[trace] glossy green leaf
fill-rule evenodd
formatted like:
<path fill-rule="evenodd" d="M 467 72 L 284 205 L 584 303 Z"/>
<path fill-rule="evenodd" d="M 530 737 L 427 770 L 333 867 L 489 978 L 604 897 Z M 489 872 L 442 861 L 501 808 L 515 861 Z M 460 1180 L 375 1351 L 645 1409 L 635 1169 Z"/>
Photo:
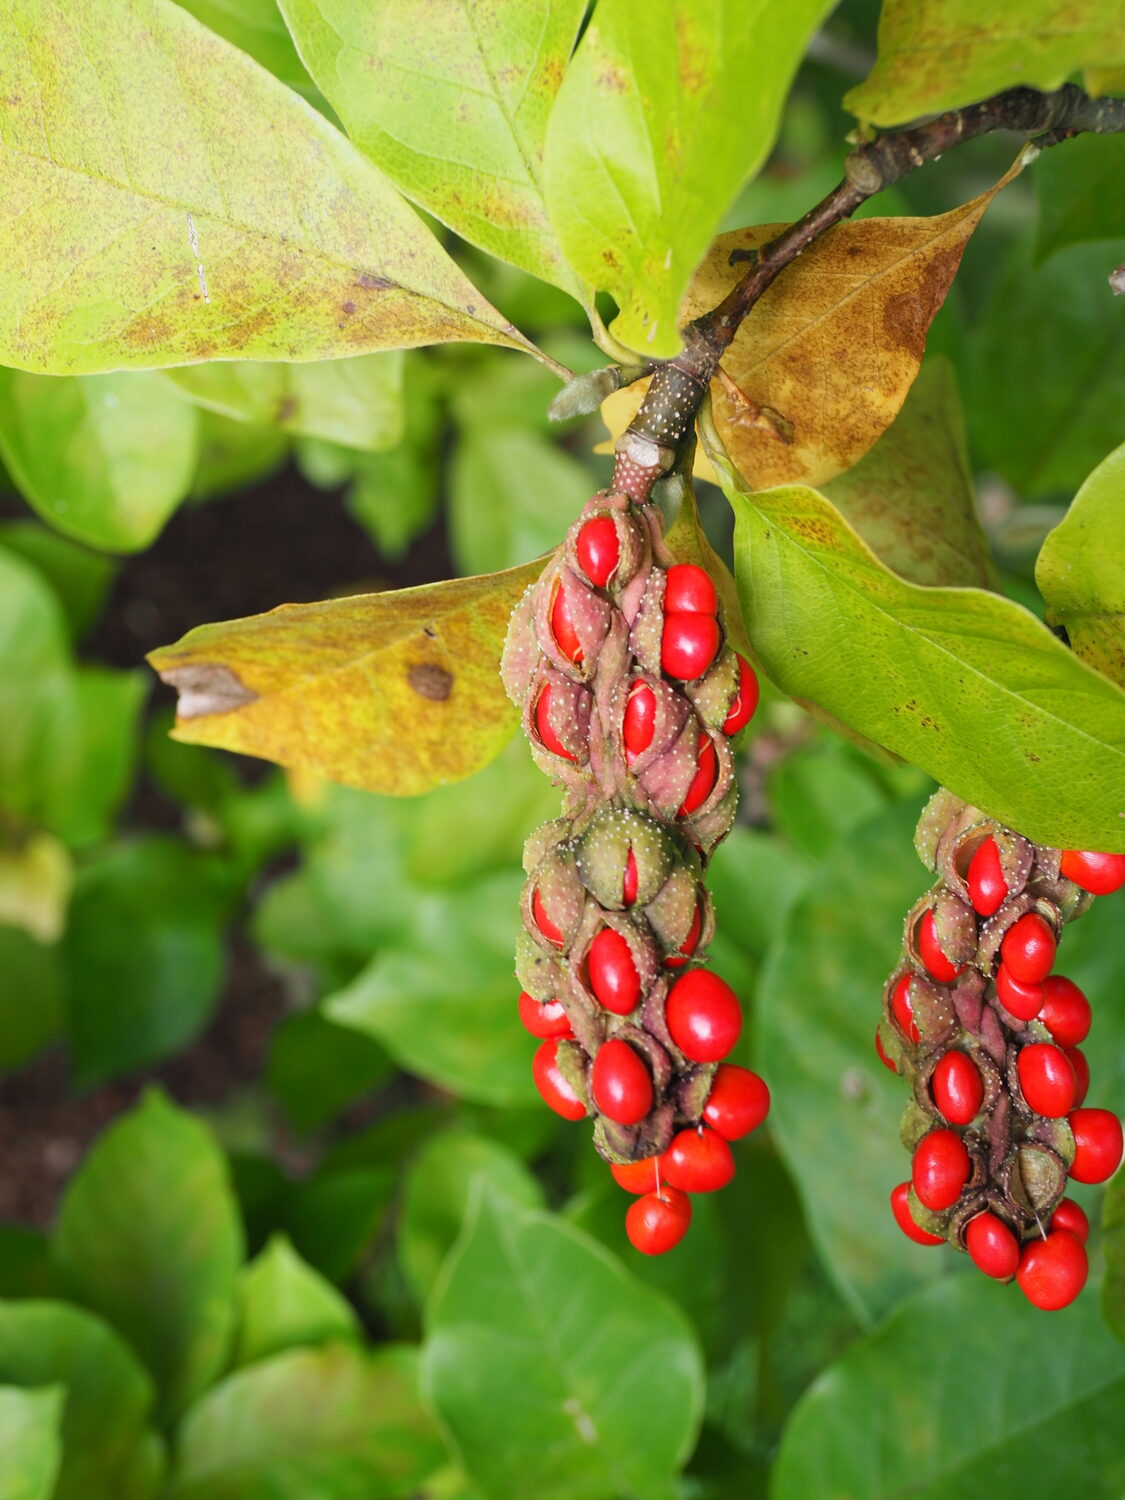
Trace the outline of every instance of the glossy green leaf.
<path fill-rule="evenodd" d="M 1115 67 L 1125 63 L 1125 25 L 1119 11 L 1093 0 L 995 0 L 983 8 L 970 0 L 884 0 L 880 17 L 876 65 L 867 79 L 845 97 L 845 106 L 861 118 L 886 127 L 974 102 L 1018 84 L 1046 90 L 1058 89 L 1075 71 L 1086 66 Z"/>
<path fill-rule="evenodd" d="M 444 1449 L 417 1397 L 416 1351 L 407 1346 L 386 1345 L 370 1356 L 349 1344 L 331 1344 L 323 1348 L 289 1351 L 233 1374 L 216 1386 L 189 1412 L 182 1426 L 170 1500 L 319 1500 L 385 1500 L 417 1493 L 425 1477 L 444 1460 Z"/>
<path fill-rule="evenodd" d="M 403 428 L 401 351 L 389 351 L 342 359 L 331 359 L 303 365 L 248 361 L 224 361 L 169 370 L 163 378 L 191 401 L 219 415 L 264 426 L 274 426 L 286 433 L 318 437 L 356 449 L 374 450 L 392 447 L 400 440 Z"/>
<path fill-rule="evenodd" d="M 83 636 L 98 616 L 116 571 L 116 562 L 103 554 L 93 551 L 34 519 L 0 522 L 0 546 L 33 565 L 53 589 L 66 615 L 72 638 L 76 640 Z"/>
<path fill-rule="evenodd" d="M 147 1063 L 175 1051 L 200 1030 L 216 1003 L 224 971 L 223 924 L 227 895 L 221 863 L 169 836 L 113 845 L 83 867 L 75 886 L 63 948 L 70 1035 L 77 1078 L 85 1085 Z"/>
<path fill-rule="evenodd" d="M 756 1000 L 758 1064 L 772 1091 L 770 1127 L 801 1193 L 811 1233 L 826 1267 L 860 1321 L 869 1324 L 907 1293 L 947 1268 L 945 1253 L 908 1242 L 890 1216 L 890 1190 L 909 1175 L 909 1159 L 899 1142 L 898 1123 L 907 1102 L 906 1088 L 879 1063 L 873 1044 L 884 981 L 898 960 L 904 912 L 930 882 L 911 845 L 918 805 L 903 804 L 844 836 L 821 861 L 778 936 L 761 975 Z"/>
<path fill-rule="evenodd" d="M 58 1262 L 79 1300 L 105 1316 L 131 1343 L 155 1377 L 164 1418 L 174 1418 L 209 1385 L 225 1364 L 233 1331 L 236 1272 L 242 1255 L 242 1232 L 223 1157 L 207 1127 L 151 1090 L 134 1110 L 121 1118 L 102 1136 L 70 1184 L 61 1207 L 55 1240 Z"/>
<path fill-rule="evenodd" d="M 16 1068 L 34 1056 L 58 1034 L 63 1018 L 60 970 L 56 945 L 39 942 L 21 927 L 0 923 L 0 971 L 6 978 L 0 989 L 0 1072 Z"/>
<path fill-rule="evenodd" d="M 1070 242 L 1125 238 L 1125 197 L 1119 190 L 1125 171 L 1125 135 L 1078 136 L 1060 150 L 1047 150 L 1035 164 L 1034 179 L 1041 214 L 1035 252 L 1040 261 Z"/>
<path fill-rule="evenodd" d="M 321 1344 L 333 1339 L 359 1337 L 360 1324 L 348 1302 L 294 1251 L 285 1235 L 275 1235 L 258 1256 L 238 1274 L 238 1320 L 232 1360 L 235 1367 L 251 1364 L 296 1346 Z"/>
<path fill-rule="evenodd" d="M 114 552 L 136 552 L 151 544 L 189 490 L 196 463 L 198 435 L 195 412 L 152 373 L 83 375 L 65 380 L 0 368 L 0 455 L 26 499 L 46 521 L 77 540 Z"/>
<path fill-rule="evenodd" d="M 883 563 L 911 583 L 933 586 L 968 586 L 996 589 L 999 582 L 977 514 L 962 411 L 953 365 L 940 356 L 925 362 L 893 424 L 855 466 L 821 486 L 823 492 Z"/>
<path fill-rule="evenodd" d="M 1102 1292 L 1103 1311 L 1106 1325 L 1125 1344 L 1125 1174 L 1118 1173 L 1106 1190 L 1102 1225 L 1105 1260 L 1105 1275 Z"/>
<path fill-rule="evenodd" d="M 998 472 L 1025 498 L 1070 498 L 1097 464 L 1122 441 L 1121 411 L 1125 405 L 1125 298 L 1111 295 L 1107 279 L 1114 266 L 1125 260 L 1125 240 L 1068 246 L 1033 270 L 1023 244 L 1011 253 L 971 335 L 964 390 L 976 461 Z"/>
<path fill-rule="evenodd" d="M 264 1076 L 271 1093 L 281 1102 L 287 1116 L 299 1131 L 310 1131 L 330 1121 L 345 1108 L 372 1091 L 394 1070 L 385 1052 L 375 1041 L 329 1020 L 316 1009 L 288 1016 L 273 1032 Z"/>
<path fill-rule="evenodd" d="M 430 1294 L 444 1258 L 457 1238 L 480 1179 L 493 1197 L 522 1209 L 544 1207 L 543 1192 L 536 1179 L 511 1151 L 484 1136 L 456 1130 L 440 1132 L 426 1142 L 408 1170 L 403 1191 L 398 1247 L 399 1263 L 420 1303 Z"/>
<path fill-rule="evenodd" d="M 1080 661 L 1028 611 L 997 595 L 970 589 L 924 588 L 907 583 L 882 566 L 826 499 L 813 490 L 791 486 L 748 495 L 726 479 L 725 488 L 736 514 L 736 575 L 746 624 L 760 659 L 777 685 L 799 700 L 813 702 L 848 726 L 908 760 L 954 792 L 1037 841 L 1064 847 L 1125 850 L 1125 694 Z"/>
<path fill-rule="evenodd" d="M 650 356 L 670 356 L 679 350 L 678 319 L 683 292 L 742 183 L 762 165 L 776 137 L 782 105 L 809 38 L 830 6 L 823 0 L 797 0 L 783 7 L 764 0 L 710 0 L 688 7 L 671 0 L 601 0 L 564 78 L 548 127 L 543 173 L 548 210 L 570 264 L 591 286 L 610 292 L 622 311 L 612 331 L 623 343 Z"/>
<path fill-rule="evenodd" d="M 153 1385 L 123 1341 L 97 1317 L 61 1302 L 23 1301 L 0 1304 L 0 1384 L 34 1388 L 56 1383 L 66 1388 L 61 1427 L 62 1461 L 52 1500 L 153 1500 L 164 1468 L 160 1444 L 148 1428 L 153 1402 Z M 0 1495 L 5 1467 L 0 1464 Z"/>
<path fill-rule="evenodd" d="M 65 1393 L 61 1387 L 51 1386 L 32 1391 L 0 1385 L 0 1452 L 3 1456 L 3 1469 L 0 1473 L 0 1500 L 51 1500 L 61 1458 L 61 1448 L 58 1431 Z"/>
<path fill-rule="evenodd" d="M 579 296 L 581 289 L 563 256 L 544 205 L 542 156 L 548 117 L 584 15 L 583 0 L 523 0 L 518 4 L 431 4 L 424 0 L 381 0 L 358 6 L 343 0 L 281 0 L 281 5 L 306 64 L 343 121 L 349 135 L 403 192 L 469 241 Z"/>
<path fill-rule="evenodd" d="M 1119 685 L 1125 688 L 1125 443 L 1106 458 L 1082 486 L 1062 522 L 1047 535 L 1036 564 L 1036 582 L 1046 602 L 1048 623 L 1065 628 L 1072 648 L 1085 661 Z"/>
<path fill-rule="evenodd" d="M 699 1351 L 686 1319 L 671 1303 L 635 1282 L 612 1255 L 555 1217 L 518 1210 L 484 1193 L 428 1304 L 423 1362 L 424 1385 L 471 1478 L 485 1493 L 511 1500 L 667 1500 L 676 1493 L 673 1476 L 694 1445 L 701 1413 L 703 1376 Z"/>
<path fill-rule="evenodd" d="M 374 1035 L 404 1069 L 468 1099 L 493 1104 L 526 1103 L 537 1097 L 530 1073 L 534 1042 L 518 1024 L 513 961 L 521 878 L 507 873 L 490 876 L 460 891 L 415 895 L 410 929 L 395 946 L 377 954 L 355 981 L 324 1003 L 332 1020 Z"/>
<path fill-rule="evenodd" d="M 917 1500 L 997 1500 L 998 1494 L 1037 1500 L 1080 1494 L 1092 1500 L 1117 1500 L 1125 1483 L 1125 1451 L 1120 1442 L 1119 1415 L 1125 1395 L 1125 1352 L 1098 1324 L 1096 1299 L 1088 1294 L 1066 1310 L 1046 1316 L 1015 1290 L 968 1273 L 948 1278 L 910 1299 L 870 1338 L 854 1346 L 812 1384 L 786 1428 L 771 1487 L 773 1500 L 804 1500 L 813 1495 L 849 1496 L 851 1500 L 889 1500 L 909 1494 Z"/>
<path fill-rule="evenodd" d="M 8 85 L 0 107 L 0 194 L 11 212 L 0 235 L 0 260 L 8 270 L 0 296 L 0 359 L 21 369 L 67 375 L 229 358 L 308 360 L 463 339 L 529 349 L 527 342 L 470 284 L 381 174 L 322 117 L 245 55 L 166 0 L 88 0 L 80 7 L 59 8 L 48 0 L 25 0 L 0 18 L 0 68 Z"/>

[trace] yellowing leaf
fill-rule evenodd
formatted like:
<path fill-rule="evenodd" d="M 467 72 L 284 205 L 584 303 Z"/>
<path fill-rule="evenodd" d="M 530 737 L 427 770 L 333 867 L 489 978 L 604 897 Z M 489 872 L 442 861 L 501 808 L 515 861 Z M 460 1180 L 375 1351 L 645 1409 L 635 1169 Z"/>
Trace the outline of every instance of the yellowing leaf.
<path fill-rule="evenodd" d="M 543 568 L 540 560 L 504 572 L 392 592 L 281 607 L 262 615 L 198 627 L 176 644 L 153 652 L 148 661 L 181 694 L 174 738 L 262 757 L 365 790 L 408 796 L 473 774 L 497 754 L 515 727 L 515 715 L 499 679 L 499 660 L 511 610 Z"/>
<path fill-rule="evenodd" d="M 0 8 L 0 263 L 0 362 L 47 374 L 92 372 L 230 358 L 308 360 L 455 339 L 533 348 L 472 286 L 386 179 L 331 124 L 254 62 L 167 0 L 84 0 L 78 5 L 23 0 Z"/>

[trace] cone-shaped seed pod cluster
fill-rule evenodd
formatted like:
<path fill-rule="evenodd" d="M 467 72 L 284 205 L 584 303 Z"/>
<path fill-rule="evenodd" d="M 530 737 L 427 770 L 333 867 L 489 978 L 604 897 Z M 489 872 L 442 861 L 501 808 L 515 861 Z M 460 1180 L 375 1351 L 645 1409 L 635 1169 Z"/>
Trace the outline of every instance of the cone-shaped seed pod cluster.
<path fill-rule="evenodd" d="M 703 877 L 712 851 L 731 828 L 737 798 L 731 739 L 747 723 L 757 705 L 758 687 L 752 668 L 726 643 L 715 587 L 702 567 L 677 563 L 665 546 L 659 513 L 646 501 L 653 478 L 619 462 L 615 477 L 622 488 L 596 493 L 512 618 L 502 672 L 539 766 L 566 790 L 562 815 L 533 833 L 525 847 L 524 929 L 517 952 L 521 1019 L 541 1043 L 533 1068 L 545 1102 L 566 1118 L 593 1118 L 595 1144 L 623 1187 L 639 1195 L 626 1216 L 630 1239 L 645 1254 L 673 1248 L 690 1223 L 690 1193 L 721 1188 L 735 1171 L 729 1143 L 758 1126 L 768 1110 L 768 1090 L 755 1073 L 721 1062 L 738 1040 L 742 1016 L 735 992 L 701 963 L 715 923 Z"/>
<path fill-rule="evenodd" d="M 1100 1183 L 1113 1174 L 1122 1159 L 1122 1126 L 1114 1113 L 1084 1105 L 1089 1073 L 1080 1045 L 1090 1028 L 1090 1005 L 1076 985 L 1053 970 L 1063 924 L 1083 914 L 1095 894 L 1107 894 L 1125 883 L 1125 857 L 1054 849 L 1031 842 L 941 789 L 925 808 L 914 839 L 920 856 L 939 880 L 907 915 L 903 959 L 887 981 L 875 1046 L 882 1061 L 909 1081 L 914 1094 L 902 1121 L 902 1140 L 912 1155 L 911 1178 L 891 1193 L 893 1215 L 907 1236 L 923 1245 L 947 1242 L 966 1252 L 987 1276 L 1017 1281 L 1032 1303 L 1047 1310 L 1066 1306 L 1086 1281 L 1086 1215 L 1065 1194 L 1068 1181 Z"/>

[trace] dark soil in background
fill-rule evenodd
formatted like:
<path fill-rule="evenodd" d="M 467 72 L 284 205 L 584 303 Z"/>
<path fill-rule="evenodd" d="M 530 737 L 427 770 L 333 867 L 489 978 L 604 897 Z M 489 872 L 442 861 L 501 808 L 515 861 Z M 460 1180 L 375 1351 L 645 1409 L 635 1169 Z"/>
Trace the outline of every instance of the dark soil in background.
<path fill-rule="evenodd" d="M 264 611 L 286 602 L 309 602 L 338 593 L 412 586 L 453 574 L 441 521 L 397 564 L 388 563 L 347 513 L 339 495 L 313 490 L 289 467 L 256 488 L 178 511 L 151 550 L 123 561 L 98 622 L 81 645 L 81 657 L 121 668 L 137 667 L 151 649 L 172 643 L 195 625 Z M 271 1031 L 286 1009 L 284 993 L 251 944 L 235 932 L 231 938 L 226 986 L 214 1019 L 197 1041 L 166 1064 L 77 1096 L 69 1091 L 66 1053 L 55 1048 L 18 1073 L 0 1079 L 0 1220 L 17 1220 L 43 1227 L 51 1222 L 60 1191 L 97 1134 L 136 1099 L 146 1083 L 157 1079 L 182 1104 L 208 1107 L 245 1088 L 261 1076 Z M 124 813 L 123 826 L 136 831 L 179 828 L 181 812 L 142 776 Z M 265 762 L 231 757 L 249 781 L 264 772 Z M 173 703 L 175 694 L 155 679 L 150 708 Z M 0 496 L 0 514 L 26 515 L 19 499 Z"/>

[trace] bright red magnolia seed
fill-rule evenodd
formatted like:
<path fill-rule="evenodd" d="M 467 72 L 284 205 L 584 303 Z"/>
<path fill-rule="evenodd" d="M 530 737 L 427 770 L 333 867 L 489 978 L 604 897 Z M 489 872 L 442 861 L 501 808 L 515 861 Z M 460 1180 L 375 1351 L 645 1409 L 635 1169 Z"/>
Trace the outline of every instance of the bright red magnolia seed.
<path fill-rule="evenodd" d="M 1046 979 L 1054 962 L 1056 950 L 1055 934 L 1042 916 L 1035 912 L 1027 912 L 1017 920 L 1004 936 L 1000 949 L 1002 960 L 1014 980 L 1026 985 L 1040 984 Z"/>
<path fill-rule="evenodd" d="M 1045 1238 L 1030 1241 L 1022 1250 L 1016 1279 L 1029 1301 L 1042 1310 L 1057 1310 L 1070 1304 L 1080 1293 L 1087 1279 L 1088 1263 L 1085 1249 L 1079 1239 L 1065 1229 L 1052 1229 Z"/>
<path fill-rule="evenodd" d="M 1084 1102 L 1089 1089 L 1090 1075 L 1089 1065 L 1084 1053 L 1078 1047 L 1068 1047 L 1063 1050 L 1074 1072 L 1076 1082 L 1075 1107 L 1081 1106 Z"/>
<path fill-rule="evenodd" d="M 573 1035 L 565 1010 L 558 1001 L 540 1002 L 526 992 L 521 992 L 518 1001 L 519 1016 L 526 1030 L 539 1039 L 569 1037 Z"/>
<path fill-rule="evenodd" d="M 932 977 L 942 983 L 950 983 L 963 972 L 965 965 L 957 966 L 948 958 L 938 943 L 934 913 L 931 908 L 923 914 L 917 929 L 917 943 L 918 951 L 924 965 Z"/>
<path fill-rule="evenodd" d="M 604 928 L 595 937 L 590 946 L 587 963 L 590 986 L 601 1005 L 615 1014 L 626 1015 L 632 1012 L 640 1001 L 641 987 L 638 971 L 628 942 L 622 934 L 611 928 Z"/>
<path fill-rule="evenodd" d="M 1084 1107 L 1073 1110 L 1068 1117 L 1076 1147 L 1074 1159 L 1069 1169 L 1069 1175 L 1075 1181 L 1088 1184 L 1100 1183 L 1112 1176 L 1121 1162 L 1124 1146 L 1121 1122 L 1116 1115 L 1105 1109 Z"/>
<path fill-rule="evenodd" d="M 664 1156 L 664 1170 L 667 1181 L 687 1192 L 703 1193 L 719 1190 L 729 1183 L 735 1172 L 734 1158 L 729 1144 L 719 1133 L 707 1126 L 683 1129 L 674 1137 Z"/>
<path fill-rule="evenodd" d="M 874 1044 L 876 1052 L 883 1065 L 893 1072 L 897 1074 L 898 1070 L 896 1065 L 888 1056 L 883 1047 L 878 1029 L 877 1028 L 874 1038 Z"/>
<path fill-rule="evenodd" d="M 677 564 L 667 569 L 663 607 L 665 614 L 678 612 L 697 613 L 714 616 L 718 610 L 718 601 L 714 584 L 705 570 L 695 564 Z"/>
<path fill-rule="evenodd" d="M 1034 1019 L 1038 1014 L 1047 995 L 1044 984 L 1023 984 L 1016 980 L 1006 964 L 1001 963 L 997 971 L 995 982 L 998 999 L 1014 1018 L 1025 1022 Z"/>
<path fill-rule="evenodd" d="M 939 1245 L 946 1242 L 943 1238 L 930 1233 L 917 1224 L 910 1211 L 909 1202 L 910 1183 L 904 1182 L 894 1188 L 890 1196 L 892 1212 L 896 1222 L 904 1234 L 915 1243 L 926 1245 Z"/>
<path fill-rule="evenodd" d="M 565 589 L 561 583 L 556 584 L 550 615 L 550 624 L 552 633 L 562 655 L 573 662 L 578 663 L 583 660 L 583 650 L 574 626 Z"/>
<path fill-rule="evenodd" d="M 667 956 L 662 963 L 664 967 L 680 967 L 686 964 L 697 948 L 702 928 L 702 916 L 700 907 L 697 903 L 691 926 L 687 935 L 680 947 L 676 952 Z"/>
<path fill-rule="evenodd" d="M 654 733 L 656 704 L 655 694 L 648 684 L 638 681 L 630 687 L 623 717 L 622 733 L 627 764 L 631 762 L 651 746 Z"/>
<path fill-rule="evenodd" d="M 1081 989 L 1069 979 L 1059 975 L 1051 975 L 1044 981 L 1045 999 L 1037 1017 L 1050 1033 L 1054 1041 L 1064 1048 L 1075 1047 L 1083 1041 L 1089 1033 L 1092 1017 L 1090 1003 Z"/>
<path fill-rule="evenodd" d="M 951 1050 L 942 1056 L 931 1077 L 931 1090 L 935 1105 L 949 1123 L 962 1126 L 970 1123 L 979 1112 L 983 1099 L 984 1085 L 979 1069 L 967 1054 L 959 1050 Z"/>
<path fill-rule="evenodd" d="M 920 1033 L 914 1020 L 910 994 L 910 988 L 913 975 L 906 972 L 896 983 L 892 992 L 891 1003 L 892 1013 L 902 1032 L 913 1045 L 920 1041 Z"/>
<path fill-rule="evenodd" d="M 552 922 L 545 909 L 537 886 L 532 894 L 532 913 L 535 923 L 546 940 L 556 946 L 562 947 L 564 940 L 561 930 Z"/>
<path fill-rule="evenodd" d="M 577 759 L 564 745 L 552 726 L 550 720 L 553 685 L 549 682 L 543 688 L 536 702 L 535 715 L 536 730 L 543 745 L 553 753 L 573 762 Z"/>
<path fill-rule="evenodd" d="M 704 1121 L 728 1141 L 739 1140 L 760 1126 L 767 1116 L 770 1105 L 770 1094 L 767 1084 L 751 1070 L 735 1065 L 723 1063 L 717 1067 L 702 1115 Z"/>
<path fill-rule="evenodd" d="M 732 737 L 743 729 L 753 716 L 758 706 L 760 695 L 760 687 L 757 676 L 749 662 L 736 653 L 738 668 L 738 685 L 736 693 L 727 715 L 721 727 L 721 732 L 728 737 Z"/>
<path fill-rule="evenodd" d="M 1073 1234 L 1083 1244 L 1087 1243 L 1090 1229 L 1089 1220 L 1083 1209 L 1073 1200 L 1064 1198 L 1057 1204 L 1048 1228 L 1065 1230 Z"/>
<path fill-rule="evenodd" d="M 684 801 L 679 810 L 678 816 L 687 816 L 695 812 L 709 797 L 718 779 L 718 762 L 714 744 L 706 732 L 700 732 L 697 750 L 697 770 Z"/>
<path fill-rule="evenodd" d="M 637 1195 L 658 1191 L 662 1181 L 662 1156 L 658 1155 L 633 1162 L 624 1164 L 610 1163 L 610 1171 L 616 1183 L 626 1191 Z"/>
<path fill-rule="evenodd" d="M 608 516 L 595 516 L 585 522 L 578 532 L 575 545 L 578 561 L 592 584 L 599 588 L 605 588 L 616 571 L 620 560 L 620 541 L 614 521 Z"/>
<path fill-rule="evenodd" d="M 639 884 L 638 868 L 633 850 L 629 848 L 622 884 L 622 893 L 623 903 L 627 906 L 631 906 L 637 899 Z"/>
<path fill-rule="evenodd" d="M 1118 890 L 1125 882 L 1125 855 L 1068 850 L 1063 852 L 1060 866 L 1061 874 L 1096 896 L 1110 894 Z"/>
<path fill-rule="evenodd" d="M 1020 1260 L 1019 1242 L 1010 1227 L 995 1215 L 988 1211 L 974 1217 L 967 1226 L 965 1233 L 965 1245 L 971 1259 L 983 1273 L 998 1280 L 1007 1280 L 1016 1273 Z"/>
<path fill-rule="evenodd" d="M 935 1212 L 941 1212 L 956 1202 L 971 1174 L 971 1161 L 967 1150 L 959 1135 L 951 1130 L 939 1128 L 928 1133 L 919 1143 L 915 1151 L 912 1164 L 912 1179 L 915 1192 L 924 1206 Z"/>
<path fill-rule="evenodd" d="M 665 1185 L 657 1192 L 649 1193 L 637 1199 L 626 1212 L 626 1233 L 634 1248 L 646 1255 L 658 1255 L 673 1249 L 682 1239 L 690 1226 L 692 1210 L 688 1195 L 672 1186 Z"/>
<path fill-rule="evenodd" d="M 721 635 L 717 620 L 712 616 L 698 613 L 674 612 L 665 615 L 662 634 L 661 653 L 662 668 L 670 677 L 684 681 L 693 681 L 702 676 L 712 664 L 719 650 Z"/>
<path fill-rule="evenodd" d="M 557 1060 L 557 1039 L 544 1040 L 534 1055 L 532 1067 L 535 1085 L 543 1100 L 554 1112 L 569 1120 L 579 1120 L 586 1116 L 587 1110 L 561 1072 Z"/>
<path fill-rule="evenodd" d="M 602 1114 L 622 1125 L 633 1125 L 644 1119 L 652 1107 L 654 1096 L 652 1078 L 648 1068 L 637 1052 L 625 1040 L 609 1039 L 601 1045 L 594 1059 L 591 1075 L 591 1089 L 595 1103 Z"/>
<path fill-rule="evenodd" d="M 989 917 L 994 915 L 1008 895 L 1008 886 L 1004 879 L 999 852 L 994 839 L 988 836 L 980 845 L 974 854 L 967 871 L 966 882 L 973 907 L 982 916 Z"/>
<path fill-rule="evenodd" d="M 1042 1117 L 1052 1119 L 1062 1118 L 1074 1107 L 1076 1092 L 1076 1081 L 1073 1068 L 1061 1049 L 1050 1043 L 1032 1043 L 1022 1048 L 1018 1054 L 1017 1069 L 1021 1091 L 1029 1108 Z"/>
<path fill-rule="evenodd" d="M 672 1040 L 682 1053 L 692 1061 L 702 1063 L 719 1061 L 726 1057 L 738 1040 L 742 1026 L 742 1011 L 737 995 L 727 983 L 709 970 L 695 969 L 678 978 L 667 995 L 665 1017 Z"/>

